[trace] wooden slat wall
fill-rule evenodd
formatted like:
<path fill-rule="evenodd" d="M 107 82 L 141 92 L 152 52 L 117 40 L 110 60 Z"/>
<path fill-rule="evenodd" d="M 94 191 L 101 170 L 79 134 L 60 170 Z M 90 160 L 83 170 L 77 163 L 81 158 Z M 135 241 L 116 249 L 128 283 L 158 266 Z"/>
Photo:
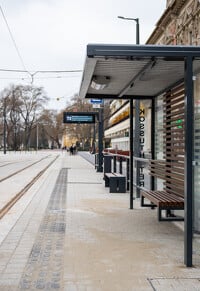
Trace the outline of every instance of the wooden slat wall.
<path fill-rule="evenodd" d="M 184 196 L 184 166 L 185 144 L 185 139 L 184 132 L 185 126 L 184 107 L 184 103 L 185 93 L 184 86 L 181 84 L 171 90 L 165 94 L 164 99 L 164 145 L 164 158 L 166 162 L 165 169 L 165 176 L 166 174 L 165 183 L 165 190 L 171 193 L 176 194 L 180 196 Z"/>

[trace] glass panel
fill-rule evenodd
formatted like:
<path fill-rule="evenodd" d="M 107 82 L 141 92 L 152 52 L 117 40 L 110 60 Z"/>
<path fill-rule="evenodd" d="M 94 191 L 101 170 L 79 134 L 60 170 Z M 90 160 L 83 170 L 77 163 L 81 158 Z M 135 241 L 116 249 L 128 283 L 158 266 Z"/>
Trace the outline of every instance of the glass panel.
<path fill-rule="evenodd" d="M 140 156 L 143 158 L 147 158 L 147 159 L 151 158 L 151 100 L 144 100 L 140 102 Z"/>
<path fill-rule="evenodd" d="M 155 105 L 155 159 L 163 159 L 163 96 L 159 96 L 156 100 Z"/>
<path fill-rule="evenodd" d="M 139 160 L 137 156 L 134 160 L 134 172 L 133 179 L 134 185 L 138 188 L 145 188 L 150 189 L 150 183 L 151 179 L 148 173 L 149 173 L 148 164 L 149 164 L 149 160 L 151 157 L 151 121 L 152 109 L 151 111 L 152 104 L 151 100 L 141 100 L 140 103 L 140 108 L 139 121 L 138 119 L 136 123 L 135 117 L 136 115 L 134 109 L 134 124 L 138 124 L 138 127 L 137 134 L 139 134 Z M 134 133 L 134 138 L 135 136 L 135 131 Z M 136 197 L 138 197 L 137 194 Z M 138 194 L 138 189 L 137 192 Z"/>
<path fill-rule="evenodd" d="M 151 102 L 152 104 L 151 100 L 141 100 L 140 103 L 140 113 L 139 120 L 136 121 L 135 118 L 136 114 L 134 108 L 134 121 L 133 123 L 135 128 L 135 124 L 138 124 L 139 129 L 136 133 L 134 129 L 134 132 L 133 137 L 135 141 L 135 134 L 139 134 L 139 143 L 140 153 L 140 157 L 149 159 L 150 157 L 151 159 Z"/>
<path fill-rule="evenodd" d="M 159 160 L 162 159 L 163 159 L 163 153 L 164 149 L 163 148 L 163 97 L 162 95 L 157 98 L 156 97 L 155 106 L 155 159 Z M 156 178 L 155 179 L 155 186 L 157 190 L 162 190 L 163 188 L 163 180 Z"/>

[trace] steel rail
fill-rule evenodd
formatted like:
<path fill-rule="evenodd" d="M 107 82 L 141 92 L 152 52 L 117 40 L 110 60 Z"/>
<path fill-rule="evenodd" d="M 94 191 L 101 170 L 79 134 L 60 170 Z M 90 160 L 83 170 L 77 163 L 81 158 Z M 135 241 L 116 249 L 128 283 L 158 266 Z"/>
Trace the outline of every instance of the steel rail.
<path fill-rule="evenodd" d="M 44 173 L 57 159 L 59 156 L 58 154 L 49 164 L 34 177 L 26 186 L 11 199 L 1 210 L 0 208 L 0 219 L 8 212 L 21 197 L 31 188 L 34 184 Z"/>
<path fill-rule="evenodd" d="M 51 155 L 47 155 L 49 156 L 44 156 L 46 157 L 42 158 L 39 160 L 21 169 L 5 177 L 1 179 L 0 178 L 0 183 L 19 173 L 29 168 L 45 159 Z"/>

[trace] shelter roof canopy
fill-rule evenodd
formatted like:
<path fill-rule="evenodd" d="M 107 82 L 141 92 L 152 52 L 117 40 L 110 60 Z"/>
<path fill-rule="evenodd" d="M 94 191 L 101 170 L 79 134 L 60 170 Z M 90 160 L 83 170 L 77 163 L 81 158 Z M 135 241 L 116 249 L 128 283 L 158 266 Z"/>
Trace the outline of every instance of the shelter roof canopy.
<path fill-rule="evenodd" d="M 122 45 L 90 44 L 87 47 L 87 53 L 83 75 L 79 95 L 84 98 L 148 98 L 158 95 L 179 82 L 184 81 L 185 71 L 185 60 L 189 57 L 195 58 L 199 61 L 195 62 L 194 71 L 200 72 L 200 48 L 196 46 L 171 46 L 149 45 Z M 98 82 L 98 77 L 100 81 L 105 80 L 105 85 L 100 88 L 91 86 L 91 84 L 94 79 Z"/>

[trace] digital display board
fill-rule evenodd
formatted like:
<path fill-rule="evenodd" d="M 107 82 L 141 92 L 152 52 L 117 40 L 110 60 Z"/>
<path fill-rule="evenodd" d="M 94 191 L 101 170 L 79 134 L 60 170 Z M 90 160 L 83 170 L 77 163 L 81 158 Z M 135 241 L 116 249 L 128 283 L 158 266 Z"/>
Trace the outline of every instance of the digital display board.
<path fill-rule="evenodd" d="M 77 123 L 88 124 L 95 123 L 95 115 L 94 113 L 78 112 L 64 112 L 63 119 L 63 123 Z"/>

